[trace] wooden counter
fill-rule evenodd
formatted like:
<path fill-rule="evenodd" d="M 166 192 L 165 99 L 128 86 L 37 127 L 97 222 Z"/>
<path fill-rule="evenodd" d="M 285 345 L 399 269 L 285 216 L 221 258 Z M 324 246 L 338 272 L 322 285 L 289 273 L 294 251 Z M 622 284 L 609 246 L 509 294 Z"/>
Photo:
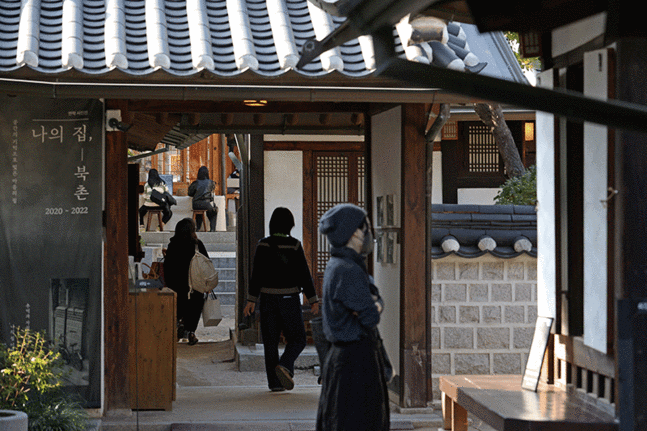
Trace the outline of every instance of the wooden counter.
<path fill-rule="evenodd" d="M 139 292 L 132 292 L 128 295 L 130 327 L 130 359 L 129 364 L 131 406 L 132 410 L 172 409 L 172 402 L 176 397 L 176 364 L 177 350 L 176 317 L 176 293 L 167 288 L 160 290 L 155 289 Z"/>

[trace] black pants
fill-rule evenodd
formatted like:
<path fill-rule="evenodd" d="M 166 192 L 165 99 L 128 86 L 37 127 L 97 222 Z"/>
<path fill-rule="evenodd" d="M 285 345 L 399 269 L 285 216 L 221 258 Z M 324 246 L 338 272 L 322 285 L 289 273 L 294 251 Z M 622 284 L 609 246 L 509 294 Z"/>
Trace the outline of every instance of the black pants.
<path fill-rule="evenodd" d="M 158 206 L 148 206 L 144 205 L 139 208 L 140 225 L 144 225 L 144 217 L 148 212 L 150 210 L 157 210 L 162 209 L 162 221 L 165 225 L 169 221 L 172 215 L 172 211 L 168 205 L 162 207 Z"/>
<path fill-rule="evenodd" d="M 206 214 L 209 220 L 210 230 L 211 232 L 215 232 L 216 228 L 217 214 L 217 209 L 211 201 L 203 200 L 194 200 L 191 207 L 195 210 L 207 210 Z M 198 215 L 196 218 L 196 230 L 200 230 L 203 220 L 202 216 Z"/>
<path fill-rule="evenodd" d="M 260 294 L 260 322 L 263 341 L 266 370 L 269 389 L 283 386 L 276 375 L 275 368 L 280 364 L 294 374 L 294 363 L 306 345 L 306 336 L 300 302 L 298 294 L 287 295 Z M 282 331 L 287 343 L 283 353 L 279 359 L 278 347 Z"/>
<path fill-rule="evenodd" d="M 181 292 L 177 292 L 177 319 L 182 321 L 187 332 L 195 332 L 199 322 L 204 302 L 204 293 L 193 291 L 190 298 L 188 296 L 188 291 L 183 291 Z"/>

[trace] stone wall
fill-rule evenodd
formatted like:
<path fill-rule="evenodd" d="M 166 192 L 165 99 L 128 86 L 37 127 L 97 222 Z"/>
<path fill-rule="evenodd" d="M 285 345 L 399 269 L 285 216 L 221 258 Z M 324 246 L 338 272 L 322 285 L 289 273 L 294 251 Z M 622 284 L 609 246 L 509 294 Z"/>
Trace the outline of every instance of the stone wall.
<path fill-rule="evenodd" d="M 537 281 L 536 258 L 523 254 L 515 258 L 503 259 L 488 255 L 468 259 L 451 255 L 443 258 L 433 260 L 432 303 L 432 360 L 434 401 L 441 400 L 438 388 L 438 377 L 443 375 L 476 374 L 522 374 L 532 340 L 537 311 L 536 303 Z"/>

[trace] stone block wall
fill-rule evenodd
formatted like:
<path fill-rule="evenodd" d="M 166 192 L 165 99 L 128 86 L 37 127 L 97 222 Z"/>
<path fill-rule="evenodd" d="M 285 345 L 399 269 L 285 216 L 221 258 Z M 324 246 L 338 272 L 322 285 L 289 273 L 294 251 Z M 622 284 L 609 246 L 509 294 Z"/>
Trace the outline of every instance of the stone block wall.
<path fill-rule="evenodd" d="M 536 300 L 537 284 L 536 258 L 524 254 L 510 259 L 502 259 L 487 255 L 470 259 L 452 256 L 432 260 L 433 273 L 431 310 L 432 316 L 432 362 L 434 401 L 439 401 L 438 377 L 444 375 L 475 374 L 519 374 L 523 372 L 532 340 L 537 312 Z"/>

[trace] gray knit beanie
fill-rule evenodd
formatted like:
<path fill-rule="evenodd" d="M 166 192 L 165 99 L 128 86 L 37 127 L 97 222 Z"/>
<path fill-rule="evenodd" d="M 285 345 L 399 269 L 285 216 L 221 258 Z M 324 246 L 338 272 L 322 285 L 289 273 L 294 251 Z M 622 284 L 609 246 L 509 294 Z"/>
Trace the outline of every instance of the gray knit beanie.
<path fill-rule="evenodd" d="M 339 204 L 327 211 L 320 220 L 319 228 L 319 232 L 326 235 L 330 243 L 335 247 L 342 247 L 346 245 L 354 233 L 362 224 L 367 216 L 367 213 L 361 208 L 352 204 Z"/>

